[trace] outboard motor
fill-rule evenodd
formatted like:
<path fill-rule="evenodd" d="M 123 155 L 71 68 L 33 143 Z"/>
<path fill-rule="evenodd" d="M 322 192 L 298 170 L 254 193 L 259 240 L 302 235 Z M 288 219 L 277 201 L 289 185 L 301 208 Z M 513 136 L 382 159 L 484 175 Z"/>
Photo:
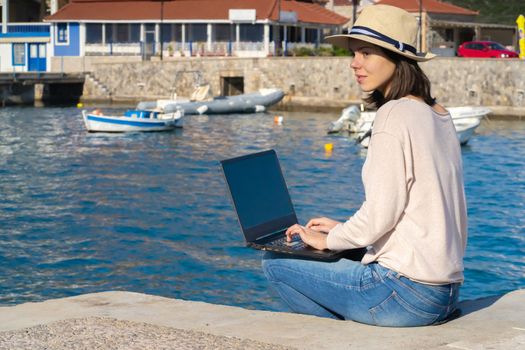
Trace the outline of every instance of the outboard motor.
<path fill-rule="evenodd" d="M 359 107 L 355 105 L 351 105 L 343 110 L 341 115 L 339 119 L 331 123 L 328 129 L 328 133 L 336 133 L 342 131 L 349 131 L 349 124 L 355 124 L 360 116 L 360 111 Z"/>

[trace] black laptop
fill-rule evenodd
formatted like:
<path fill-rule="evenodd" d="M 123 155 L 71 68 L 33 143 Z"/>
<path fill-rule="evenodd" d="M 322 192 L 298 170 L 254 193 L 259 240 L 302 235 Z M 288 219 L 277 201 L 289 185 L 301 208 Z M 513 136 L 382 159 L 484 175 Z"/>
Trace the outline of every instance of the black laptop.
<path fill-rule="evenodd" d="M 297 234 L 292 242 L 287 242 L 285 233 L 288 227 L 298 223 L 296 215 L 275 150 L 269 150 L 220 161 L 234 207 L 237 214 L 241 229 L 245 237 L 247 245 L 256 249 L 274 251 L 322 260 L 334 260 L 343 256 L 345 252 L 315 249 L 306 245 Z"/>

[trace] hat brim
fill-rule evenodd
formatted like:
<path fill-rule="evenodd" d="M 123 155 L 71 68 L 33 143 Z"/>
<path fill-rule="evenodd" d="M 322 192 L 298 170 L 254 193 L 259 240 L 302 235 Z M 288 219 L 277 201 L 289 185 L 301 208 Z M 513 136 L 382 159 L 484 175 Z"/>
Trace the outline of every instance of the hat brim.
<path fill-rule="evenodd" d="M 327 36 L 325 39 L 327 42 L 335 46 L 351 51 L 350 46 L 351 39 L 358 40 L 371 43 L 382 48 L 403 56 L 416 61 L 420 62 L 424 62 L 434 58 L 436 55 L 428 52 L 416 55 L 411 52 L 407 51 L 401 51 L 392 45 L 388 43 L 381 40 L 370 37 L 365 35 L 355 34 L 341 34 L 337 35 Z"/>

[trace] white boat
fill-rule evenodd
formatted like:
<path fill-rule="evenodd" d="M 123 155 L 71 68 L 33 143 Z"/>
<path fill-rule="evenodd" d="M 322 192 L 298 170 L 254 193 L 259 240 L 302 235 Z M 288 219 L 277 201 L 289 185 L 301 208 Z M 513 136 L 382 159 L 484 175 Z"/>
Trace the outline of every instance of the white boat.
<path fill-rule="evenodd" d="M 340 118 L 331 124 L 328 131 L 330 133 L 343 131 L 347 131 L 356 135 L 356 140 L 365 147 L 368 147 L 372 127 L 375 117 L 376 112 L 360 112 L 358 106 L 351 106 L 344 109 Z M 453 107 L 447 108 L 451 115 L 456 131 L 458 139 L 461 145 L 465 145 L 473 135 L 476 128 L 481 124 L 481 119 L 491 112 L 490 108 L 482 107 L 475 107 L 466 106 L 462 107 Z"/>
<path fill-rule="evenodd" d="M 97 110 L 90 112 L 83 110 L 82 113 L 85 126 L 89 132 L 143 132 L 164 131 L 171 130 L 178 127 L 182 127 L 182 121 L 183 111 L 175 111 L 171 113 L 163 113 L 159 111 L 135 110 L 128 111 L 122 116 L 108 116 Z"/>
<path fill-rule="evenodd" d="M 264 112 L 269 107 L 281 101 L 284 96 L 284 92 L 280 89 L 270 88 L 272 89 L 261 89 L 256 92 L 246 94 L 231 96 L 219 96 L 209 99 L 192 98 L 191 100 L 185 100 L 181 99 L 171 100 L 143 101 L 137 105 L 137 109 L 144 110 L 151 110 L 157 108 L 163 108 L 167 112 L 172 112 L 178 110 L 183 110 L 185 115 L 218 114 L 243 113 L 251 113 Z M 205 97 L 204 93 L 200 93 L 201 97 Z"/>
<path fill-rule="evenodd" d="M 466 145 L 469 140 L 474 133 L 476 128 L 480 125 L 482 118 L 472 117 L 470 118 L 465 118 L 453 119 L 453 121 L 458 139 L 461 145 Z"/>

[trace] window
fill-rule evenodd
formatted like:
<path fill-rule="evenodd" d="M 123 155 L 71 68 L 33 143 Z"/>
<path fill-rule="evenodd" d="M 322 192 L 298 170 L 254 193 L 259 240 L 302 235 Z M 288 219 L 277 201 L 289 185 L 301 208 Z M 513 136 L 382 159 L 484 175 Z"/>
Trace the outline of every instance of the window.
<path fill-rule="evenodd" d="M 454 30 L 452 29 L 446 29 L 445 32 L 445 38 L 444 36 L 445 41 L 450 41 L 448 42 L 454 41 Z"/>
<path fill-rule="evenodd" d="M 196 42 L 206 42 L 207 40 L 207 24 L 188 24 L 187 27 L 187 41 Z"/>
<path fill-rule="evenodd" d="M 283 34 L 282 27 L 280 26 L 274 25 L 276 26 L 271 26 L 270 33 L 270 42 L 275 42 L 273 41 L 280 42 Z"/>
<path fill-rule="evenodd" d="M 141 28 L 140 24 L 130 24 L 129 33 L 129 42 L 133 43 L 137 43 L 140 42 L 140 32 Z"/>
<path fill-rule="evenodd" d="M 245 42 L 262 42 L 263 40 L 263 26 L 258 24 L 240 24 L 239 28 L 240 32 L 240 41 Z"/>
<path fill-rule="evenodd" d="M 121 43 L 135 43 L 140 41 L 140 24 L 114 24 L 115 28 L 113 29 L 117 39 L 112 42 Z"/>
<path fill-rule="evenodd" d="M 140 24 L 131 24 L 109 23 L 105 25 L 106 34 L 106 42 L 111 43 L 136 43 L 140 42 Z"/>
<path fill-rule="evenodd" d="M 291 27 L 287 27 L 287 41 L 290 42 L 297 43 L 301 41 L 301 28 L 299 27 L 295 27 L 289 26 Z"/>
<path fill-rule="evenodd" d="M 38 58 L 38 45 L 32 44 L 29 45 L 30 51 L 30 58 Z"/>
<path fill-rule="evenodd" d="M 90 44 L 101 43 L 102 43 L 102 24 L 94 24 L 88 23 L 90 24 L 86 24 L 86 43 Z"/>
<path fill-rule="evenodd" d="M 162 27 L 162 36 L 163 40 L 161 40 L 165 43 L 172 42 L 181 42 L 182 40 L 182 26 L 179 24 L 163 24 Z"/>
<path fill-rule="evenodd" d="M 235 27 L 229 24 L 214 24 L 213 29 L 214 41 L 219 42 L 226 42 L 235 41 Z"/>
<path fill-rule="evenodd" d="M 56 43 L 59 44 L 68 44 L 69 40 L 68 25 L 67 23 L 57 23 L 56 39 Z"/>
<path fill-rule="evenodd" d="M 488 43 L 487 45 L 490 49 L 495 50 L 507 50 L 504 46 L 498 43 L 494 43 L 496 42 L 492 43 Z"/>
<path fill-rule="evenodd" d="M 129 42 L 129 26 L 126 24 L 115 24 L 116 39 L 115 42 L 120 43 L 124 43 Z"/>
<path fill-rule="evenodd" d="M 14 43 L 13 45 L 12 43 L 13 61 L 13 66 L 22 66 L 26 64 L 26 57 L 25 44 L 21 43 Z"/>
<path fill-rule="evenodd" d="M 305 33 L 305 42 L 310 43 L 316 43 L 318 39 L 318 30 L 315 28 L 306 28 Z"/>
<path fill-rule="evenodd" d="M 113 43 L 115 40 L 113 36 L 114 34 L 114 24 L 108 23 L 107 23 L 104 28 L 105 28 L 105 34 L 106 42 L 109 43 Z"/>
<path fill-rule="evenodd" d="M 484 45 L 477 43 L 471 43 L 464 46 L 468 49 L 477 50 L 483 50 Z"/>

